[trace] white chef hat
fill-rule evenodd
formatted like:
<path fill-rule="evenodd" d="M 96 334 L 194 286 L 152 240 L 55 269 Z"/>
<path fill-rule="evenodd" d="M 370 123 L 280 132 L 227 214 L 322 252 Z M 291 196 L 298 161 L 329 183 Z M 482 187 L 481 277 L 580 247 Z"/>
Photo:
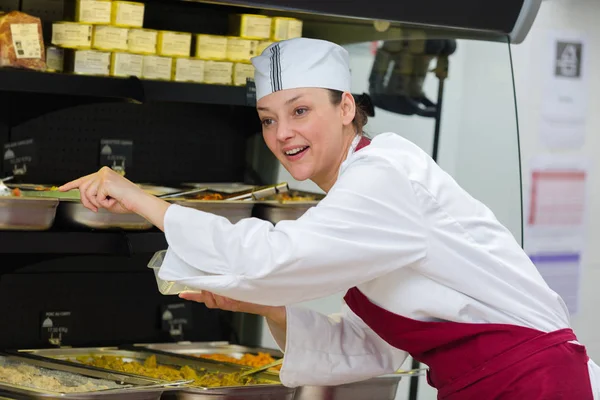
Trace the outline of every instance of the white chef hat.
<path fill-rule="evenodd" d="M 311 87 L 323 88 L 349 92 L 351 87 L 351 78 L 348 52 L 340 46 L 329 41 L 305 38 L 296 38 L 275 43 L 266 48 L 260 56 L 252 58 L 252 62 L 255 68 L 255 80 L 257 100 L 267 95 L 280 90 Z"/>

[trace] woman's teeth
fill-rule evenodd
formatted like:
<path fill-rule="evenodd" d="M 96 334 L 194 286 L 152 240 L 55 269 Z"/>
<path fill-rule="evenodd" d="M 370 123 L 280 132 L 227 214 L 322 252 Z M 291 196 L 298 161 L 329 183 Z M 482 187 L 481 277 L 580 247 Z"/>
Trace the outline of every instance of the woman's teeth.
<path fill-rule="evenodd" d="M 304 150 L 308 148 L 308 146 L 304 146 L 306 147 L 299 147 L 285 152 L 286 155 L 294 155 L 299 153 Z"/>

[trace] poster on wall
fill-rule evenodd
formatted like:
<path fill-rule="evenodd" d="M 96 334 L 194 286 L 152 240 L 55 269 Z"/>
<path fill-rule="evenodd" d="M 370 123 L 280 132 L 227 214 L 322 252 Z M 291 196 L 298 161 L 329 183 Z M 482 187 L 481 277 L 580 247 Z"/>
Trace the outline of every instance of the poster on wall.
<path fill-rule="evenodd" d="M 543 87 L 540 128 L 540 136 L 544 145 L 552 149 L 578 149 L 584 145 L 585 133 L 585 126 L 588 103 L 588 77 L 587 60 L 589 48 L 586 38 L 581 33 L 551 30 L 547 32 L 542 61 L 543 69 Z"/>
<path fill-rule="evenodd" d="M 525 232 L 524 248 L 550 287 L 558 293 L 565 301 L 570 312 L 574 315 L 578 310 L 581 279 L 581 258 L 585 249 L 586 233 L 586 224 L 589 205 L 588 198 L 590 161 L 580 156 L 554 155 L 541 155 L 531 160 L 529 174 L 529 189 L 525 194 Z"/>

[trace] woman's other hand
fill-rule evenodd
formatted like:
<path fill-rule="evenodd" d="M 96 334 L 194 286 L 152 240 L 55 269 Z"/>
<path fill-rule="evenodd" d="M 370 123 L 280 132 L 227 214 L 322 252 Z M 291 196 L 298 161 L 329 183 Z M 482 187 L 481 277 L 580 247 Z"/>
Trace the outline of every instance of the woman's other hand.
<path fill-rule="evenodd" d="M 278 307 L 261 305 L 239 301 L 235 300 L 208 292 L 204 291 L 200 292 L 184 292 L 179 295 L 180 298 L 187 300 L 203 303 L 209 308 L 214 309 L 221 309 L 226 311 L 241 312 L 260 315 L 265 317 L 275 324 L 279 326 L 285 327 L 286 317 L 286 308 L 283 306 Z"/>

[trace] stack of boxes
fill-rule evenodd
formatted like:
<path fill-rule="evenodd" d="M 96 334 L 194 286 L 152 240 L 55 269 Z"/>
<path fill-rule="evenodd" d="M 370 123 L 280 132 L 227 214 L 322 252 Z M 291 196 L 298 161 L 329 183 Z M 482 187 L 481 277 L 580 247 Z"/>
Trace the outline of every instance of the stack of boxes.
<path fill-rule="evenodd" d="M 133 76 L 146 79 L 242 86 L 255 74 L 250 59 L 259 54 L 273 42 L 301 36 L 303 23 L 297 19 L 248 14 L 232 15 L 230 19 L 230 36 L 223 36 L 143 29 L 145 4 L 125 1 L 97 0 L 77 0 L 74 21 L 54 22 L 52 32 L 52 43 L 47 52 L 51 71 L 64 71 L 78 74 L 123 77 Z"/>

